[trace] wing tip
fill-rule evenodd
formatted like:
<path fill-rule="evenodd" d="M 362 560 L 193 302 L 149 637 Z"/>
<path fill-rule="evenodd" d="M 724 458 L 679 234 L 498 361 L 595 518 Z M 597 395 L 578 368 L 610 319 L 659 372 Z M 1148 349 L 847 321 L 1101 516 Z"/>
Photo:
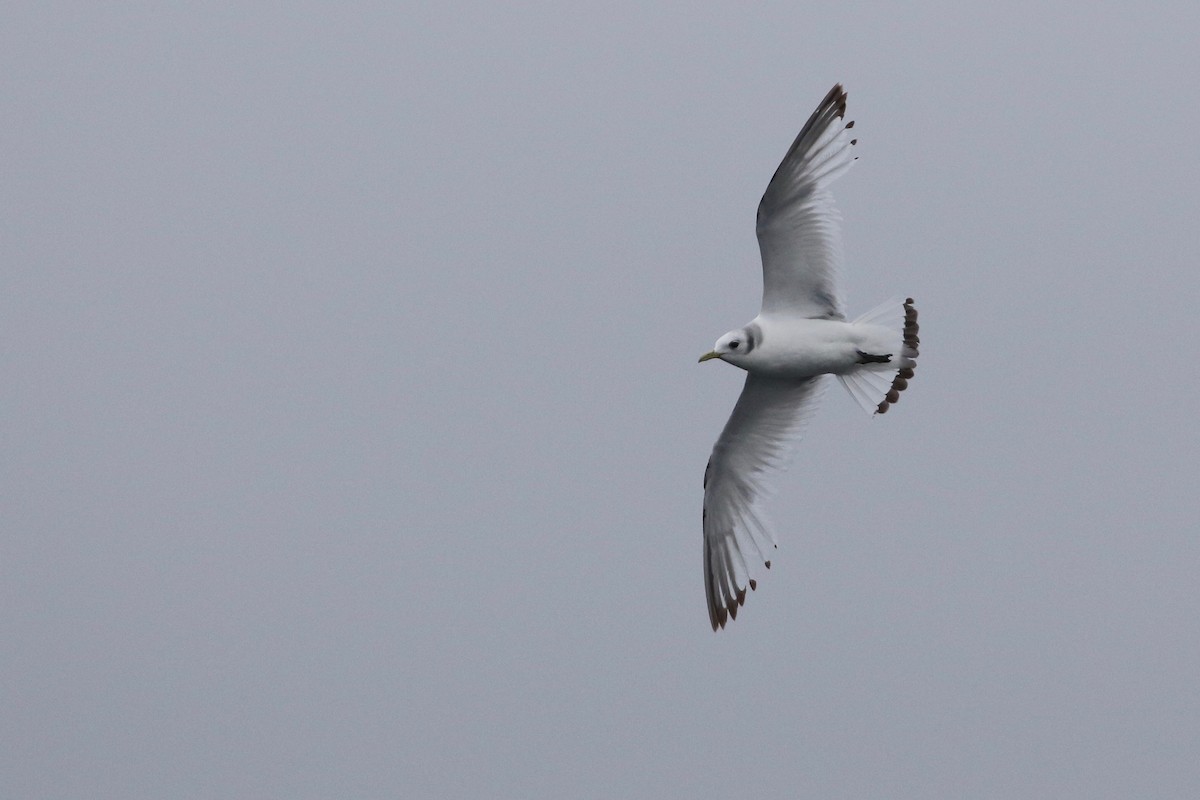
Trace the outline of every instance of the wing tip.
<path fill-rule="evenodd" d="M 846 110 L 848 94 L 841 82 L 836 82 L 821 103 L 821 108 L 836 107 L 836 116 L 843 118 Z"/>
<path fill-rule="evenodd" d="M 744 606 L 747 593 L 747 588 L 737 588 L 735 596 L 728 598 L 728 602 L 716 599 L 716 590 L 710 582 L 708 586 L 710 593 L 709 611 L 710 621 L 713 632 L 724 629 L 729 621 L 736 620 L 739 609 Z M 757 582 L 753 579 L 749 579 L 750 591 L 756 590 Z"/>

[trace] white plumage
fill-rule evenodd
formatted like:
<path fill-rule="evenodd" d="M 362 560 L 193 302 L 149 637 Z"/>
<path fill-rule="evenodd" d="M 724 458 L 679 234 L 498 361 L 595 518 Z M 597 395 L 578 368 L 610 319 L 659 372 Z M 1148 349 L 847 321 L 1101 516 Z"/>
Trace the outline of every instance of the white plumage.
<path fill-rule="evenodd" d="M 769 473 L 784 467 L 807 419 L 812 415 L 827 374 L 836 375 L 859 405 L 871 413 L 884 413 L 913 375 L 919 342 L 914 301 L 889 301 L 852 322 L 846 322 L 838 280 L 842 259 L 839 217 L 827 185 L 853 165 L 853 122 L 845 123 L 846 93 L 840 84 L 833 87 L 798 134 L 768 186 L 758 207 L 757 230 L 763 265 L 764 286 L 761 313 L 751 322 L 722 336 L 701 361 L 718 358 L 748 371 L 744 388 L 730 418 L 715 445 L 705 473 L 703 522 L 705 587 L 712 629 L 722 628 L 744 602 L 747 590 L 756 588 L 758 564 L 770 568 L 775 539 L 759 508 L 767 490 L 764 480 Z"/>

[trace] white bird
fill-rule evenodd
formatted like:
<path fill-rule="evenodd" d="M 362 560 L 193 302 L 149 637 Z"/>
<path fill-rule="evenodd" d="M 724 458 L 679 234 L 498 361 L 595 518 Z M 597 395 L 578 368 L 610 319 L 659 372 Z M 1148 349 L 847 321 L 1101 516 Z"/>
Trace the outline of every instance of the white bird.
<path fill-rule="evenodd" d="M 703 517 L 704 575 L 709 615 L 714 632 L 736 616 L 748 589 L 756 589 L 755 569 L 760 562 L 769 570 L 775 539 L 759 508 L 766 473 L 783 468 L 806 420 L 812 415 L 827 374 L 835 375 L 867 413 L 885 413 L 913 377 L 919 342 L 916 310 L 911 299 L 891 301 L 847 323 L 837 279 L 842 259 L 839 219 L 828 185 L 853 164 L 856 141 L 849 133 L 855 122 L 844 122 L 847 94 L 839 83 L 827 94 L 797 136 L 771 180 L 757 209 L 757 233 L 763 265 L 763 299 L 760 314 L 747 325 L 724 334 L 700 360 L 721 359 L 748 372 L 741 396 L 714 447 L 705 472 Z"/>

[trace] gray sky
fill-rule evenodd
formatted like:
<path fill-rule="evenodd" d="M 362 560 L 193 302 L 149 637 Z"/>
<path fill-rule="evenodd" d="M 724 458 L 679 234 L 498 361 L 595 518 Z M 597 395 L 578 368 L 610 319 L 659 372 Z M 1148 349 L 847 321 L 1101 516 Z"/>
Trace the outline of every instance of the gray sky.
<path fill-rule="evenodd" d="M 13 798 L 766 797 L 878 798 L 1193 797 L 1200 788 L 1200 567 L 1196 377 L 1200 159 L 1189 137 L 1200 128 L 1200 11 L 1195 4 L 969 4 L 603 4 L 196 4 L 9 4 L 0 31 L 0 373 L 0 658 L 0 795 Z M 835 80 L 847 84 L 861 159 L 834 189 L 845 218 L 850 313 L 910 293 L 922 312 L 922 368 L 894 412 L 871 421 L 834 385 L 769 508 L 781 543 L 774 567 L 726 632 L 709 631 L 701 577 L 700 486 L 704 461 L 741 387 L 740 371 L 695 361 L 719 335 L 755 315 L 761 289 L 753 210 L 799 126 Z"/>

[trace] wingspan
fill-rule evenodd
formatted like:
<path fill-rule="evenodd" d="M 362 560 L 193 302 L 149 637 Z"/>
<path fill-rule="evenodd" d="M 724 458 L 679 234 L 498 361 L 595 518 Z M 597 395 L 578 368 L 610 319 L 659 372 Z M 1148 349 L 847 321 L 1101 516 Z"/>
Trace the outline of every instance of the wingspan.
<path fill-rule="evenodd" d="M 770 551 L 775 547 L 774 538 L 757 505 L 766 493 L 765 474 L 784 468 L 805 423 L 812 414 L 824 384 L 820 377 L 797 381 L 761 377 L 751 374 L 723 431 L 715 445 L 705 473 L 703 524 L 705 588 L 712 630 L 722 628 L 744 602 L 747 587 L 755 590 L 757 563 L 770 567 Z"/>
<path fill-rule="evenodd" d="M 762 311 L 816 318 L 844 319 L 843 303 L 838 285 L 838 276 L 843 256 L 838 214 L 827 186 L 851 166 L 854 160 L 853 147 L 857 142 L 848 132 L 855 123 L 844 123 L 847 95 L 841 84 L 836 84 L 819 105 L 800 132 L 773 176 L 758 206 L 757 232 L 763 264 L 764 284 Z"/>

